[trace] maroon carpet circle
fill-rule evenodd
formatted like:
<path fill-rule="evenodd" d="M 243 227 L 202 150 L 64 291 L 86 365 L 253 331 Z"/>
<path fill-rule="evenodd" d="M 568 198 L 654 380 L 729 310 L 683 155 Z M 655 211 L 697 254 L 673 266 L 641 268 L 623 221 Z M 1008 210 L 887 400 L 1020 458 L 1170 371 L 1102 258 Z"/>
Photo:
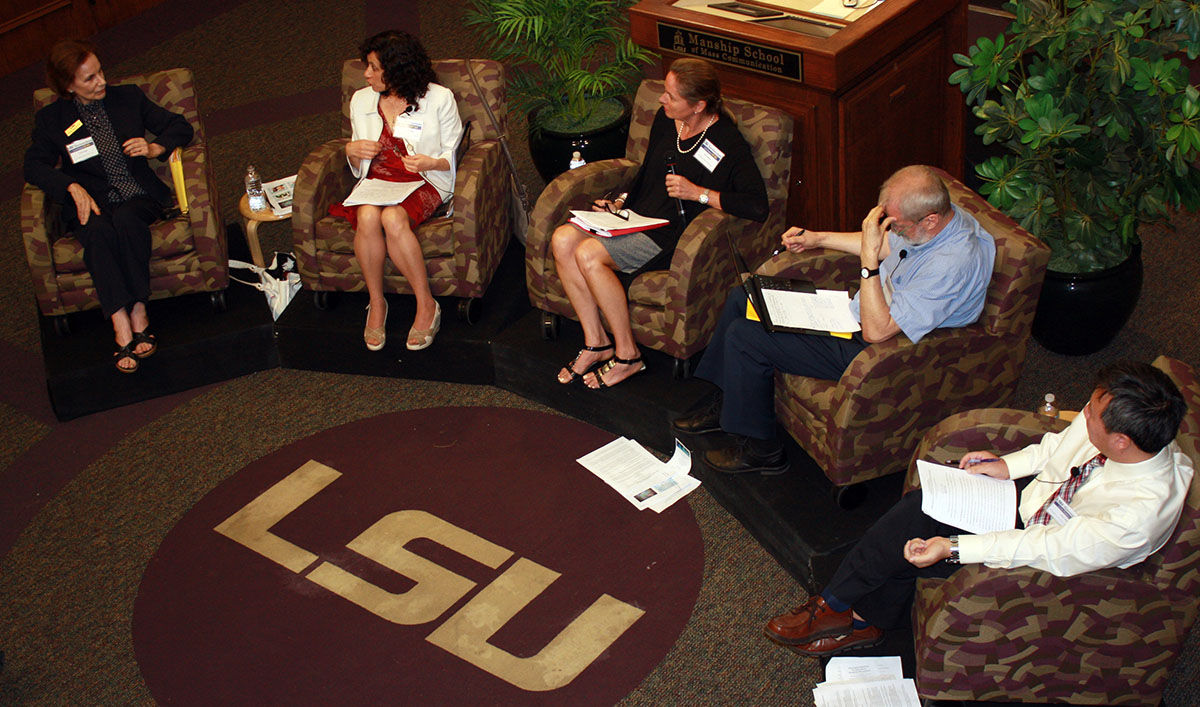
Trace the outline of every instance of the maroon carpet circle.
<path fill-rule="evenodd" d="M 255 461 L 213 489 L 171 529 L 145 570 L 133 612 L 133 642 L 142 674 L 154 698 L 163 704 L 612 704 L 638 685 L 672 647 L 690 616 L 703 578 L 703 546 L 694 515 L 683 501 L 661 514 L 635 508 L 573 460 L 611 440 L 612 435 L 577 421 L 533 411 L 476 407 L 427 409 L 389 414 L 326 430 Z"/>

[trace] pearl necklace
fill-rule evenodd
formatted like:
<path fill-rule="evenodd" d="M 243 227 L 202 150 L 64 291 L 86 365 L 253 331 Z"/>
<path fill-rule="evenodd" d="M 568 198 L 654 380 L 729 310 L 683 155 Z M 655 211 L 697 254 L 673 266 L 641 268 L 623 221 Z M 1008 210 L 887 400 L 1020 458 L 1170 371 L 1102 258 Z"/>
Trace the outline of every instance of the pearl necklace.
<path fill-rule="evenodd" d="M 715 122 L 717 116 L 713 115 L 709 122 L 700 134 L 698 139 L 689 149 L 685 150 L 681 147 L 681 138 L 683 121 L 679 121 L 677 125 L 677 138 L 676 143 L 677 151 L 681 154 L 687 154 L 694 150 L 697 146 L 703 142 L 703 138 L 707 131 Z"/>

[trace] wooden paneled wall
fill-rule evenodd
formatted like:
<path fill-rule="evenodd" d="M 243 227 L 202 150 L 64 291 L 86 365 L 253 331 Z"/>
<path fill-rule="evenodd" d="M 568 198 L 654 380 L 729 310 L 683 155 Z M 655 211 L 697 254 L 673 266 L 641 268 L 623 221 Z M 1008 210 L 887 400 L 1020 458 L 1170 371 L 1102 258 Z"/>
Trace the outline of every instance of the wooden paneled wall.
<path fill-rule="evenodd" d="M 55 41 L 65 38 L 85 38 L 158 4 L 161 0 L 0 0 L 0 77 L 44 58 Z"/>

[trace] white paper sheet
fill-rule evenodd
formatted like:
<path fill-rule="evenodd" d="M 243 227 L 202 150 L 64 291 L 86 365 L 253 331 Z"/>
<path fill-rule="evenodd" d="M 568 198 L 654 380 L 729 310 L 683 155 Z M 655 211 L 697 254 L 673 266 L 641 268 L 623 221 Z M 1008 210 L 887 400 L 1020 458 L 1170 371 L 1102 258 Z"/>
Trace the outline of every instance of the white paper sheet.
<path fill-rule="evenodd" d="M 937 520 L 973 533 L 982 533 L 1009 530 L 1015 527 L 1017 499 L 1015 485 L 1011 480 L 1001 480 L 918 459 L 917 465 L 922 489 L 922 511 Z"/>
<path fill-rule="evenodd" d="M 908 679 L 859 683 L 819 684 L 813 689 L 814 701 L 817 707 L 920 707 L 920 702 L 913 680 Z"/>
<path fill-rule="evenodd" d="M 279 217 L 290 216 L 292 212 L 292 204 L 296 174 L 291 176 L 263 184 L 264 193 L 275 216 Z"/>
<path fill-rule="evenodd" d="M 897 656 L 886 656 L 882 657 L 834 657 L 830 659 L 825 669 L 826 683 L 865 682 L 883 680 L 899 680 L 903 678 L 901 657 Z"/>
<path fill-rule="evenodd" d="M 617 232 L 634 232 L 648 230 L 666 225 L 670 222 L 665 219 L 646 217 L 629 210 L 624 210 L 620 213 L 628 217 L 623 219 L 615 214 L 604 211 L 593 211 L 574 210 L 570 211 L 573 220 L 577 220 L 587 229 L 606 233 Z"/>
<path fill-rule="evenodd" d="M 342 204 L 346 206 L 350 206 L 366 204 L 377 205 L 394 205 L 402 202 L 423 184 L 424 180 L 409 182 L 393 182 L 376 179 L 362 179 Z"/>
<path fill-rule="evenodd" d="M 861 330 L 861 326 L 850 311 L 850 297 L 847 291 L 825 290 L 818 289 L 815 293 L 808 293 L 762 288 L 763 298 L 773 325 L 836 332 L 855 332 Z"/>
<path fill-rule="evenodd" d="M 674 455 L 668 463 L 661 462 L 635 441 L 621 437 L 581 457 L 577 461 L 629 501 L 639 510 L 648 508 L 656 512 L 661 512 L 699 486 L 700 482 L 689 474 L 691 466 L 691 452 L 677 441 Z"/>

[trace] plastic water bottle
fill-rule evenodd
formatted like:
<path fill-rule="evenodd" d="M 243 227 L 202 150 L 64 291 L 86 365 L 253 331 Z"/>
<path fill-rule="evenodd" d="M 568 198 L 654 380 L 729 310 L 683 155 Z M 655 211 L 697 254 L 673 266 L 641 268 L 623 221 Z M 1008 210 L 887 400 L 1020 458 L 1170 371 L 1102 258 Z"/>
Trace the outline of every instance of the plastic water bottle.
<path fill-rule="evenodd" d="M 574 151 L 572 155 L 571 159 L 569 163 L 569 169 L 574 169 L 585 165 L 586 161 L 582 157 L 580 151 Z"/>
<path fill-rule="evenodd" d="M 1051 393 L 1047 393 L 1044 397 L 1044 401 L 1038 405 L 1036 412 L 1054 418 L 1059 418 L 1059 409 L 1055 403 L 1055 396 Z"/>
<path fill-rule="evenodd" d="M 252 211 L 263 211 L 268 207 L 260 176 L 253 165 L 249 165 L 247 171 L 245 178 L 245 185 L 249 206 Z"/>

